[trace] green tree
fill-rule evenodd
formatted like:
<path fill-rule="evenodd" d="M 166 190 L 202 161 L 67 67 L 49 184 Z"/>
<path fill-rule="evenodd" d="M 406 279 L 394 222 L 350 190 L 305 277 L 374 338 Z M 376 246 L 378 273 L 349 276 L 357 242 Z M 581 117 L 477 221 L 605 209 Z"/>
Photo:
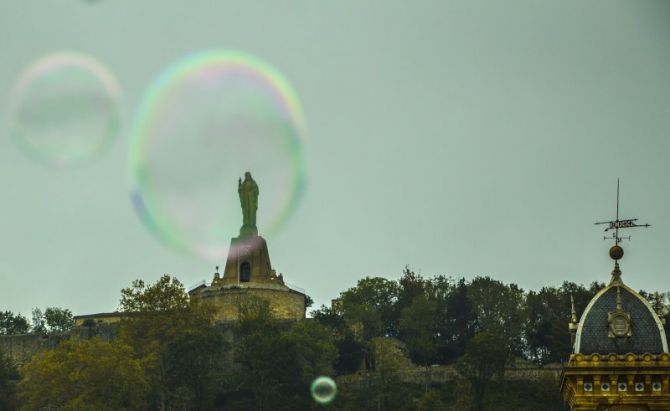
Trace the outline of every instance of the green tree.
<path fill-rule="evenodd" d="M 239 305 L 239 319 L 234 329 L 233 364 L 224 377 L 224 389 L 222 401 L 227 409 L 238 410 L 254 409 L 259 410 L 281 410 L 304 409 L 308 407 L 307 388 L 303 381 L 301 366 L 297 360 L 298 356 L 295 345 L 290 338 L 282 338 L 286 326 L 274 319 L 268 301 L 257 298 L 251 298 Z"/>
<path fill-rule="evenodd" d="M 434 411 L 447 410 L 446 405 L 443 401 L 441 397 L 440 391 L 436 389 L 430 389 L 426 390 L 422 396 L 418 398 L 417 405 L 417 411 Z"/>
<path fill-rule="evenodd" d="M 0 350 L 0 411 L 10 411 L 18 408 L 18 404 L 13 382 L 19 379 L 19 375 L 12 361 Z"/>
<path fill-rule="evenodd" d="M 62 333 L 69 332 L 74 325 L 74 322 L 72 313 L 69 309 L 65 309 L 57 307 L 48 307 L 44 312 L 44 318 L 47 328 L 50 333 Z"/>
<path fill-rule="evenodd" d="M 360 369 L 366 356 L 366 347 L 360 338 L 356 338 L 352 329 L 348 327 L 342 315 L 338 310 L 331 308 L 322 305 L 318 310 L 312 311 L 313 320 L 330 330 L 337 353 L 333 365 L 335 373 L 339 375 L 352 374 Z"/>
<path fill-rule="evenodd" d="M 342 336 L 347 330 L 346 323 L 342 314 L 335 309 L 323 305 L 318 309 L 314 310 L 310 313 L 313 319 L 317 322 L 331 330 L 332 333 L 336 336 Z"/>
<path fill-rule="evenodd" d="M 426 280 L 420 275 L 411 270 L 406 266 L 401 277 L 398 281 L 399 287 L 398 291 L 397 310 L 400 312 L 406 307 L 412 304 L 415 298 L 419 296 L 424 296 L 430 283 L 430 282 Z"/>
<path fill-rule="evenodd" d="M 406 344 L 410 358 L 416 363 L 425 366 L 425 390 L 428 391 L 428 377 L 429 365 L 434 362 L 437 346 L 437 342 L 435 328 L 433 321 L 436 311 L 436 305 L 435 301 L 428 300 L 424 295 L 417 295 L 413 300 L 411 304 L 403 309 L 400 320 L 400 336 Z"/>
<path fill-rule="evenodd" d="M 666 325 L 664 328 L 667 340 L 670 340 L 670 292 L 652 292 L 650 293 L 640 289 L 640 294 L 646 299 L 647 299 L 652 307 L 660 318 Z"/>
<path fill-rule="evenodd" d="M 134 358 L 131 348 L 119 341 L 106 342 L 98 339 L 91 340 L 65 341 L 56 349 L 36 355 L 23 369 L 23 378 L 19 384 L 23 403 L 22 409 L 27 410 L 55 409 L 72 410 L 132 410 L 145 408 L 145 397 L 148 387 L 142 362 Z"/>
<path fill-rule="evenodd" d="M 32 332 L 37 333 L 46 333 L 47 331 L 46 322 L 43 315 L 42 311 L 38 308 L 33 308 L 31 315 L 32 315 L 31 322 L 31 328 Z"/>
<path fill-rule="evenodd" d="M 4 335 L 23 334 L 27 333 L 29 329 L 29 325 L 28 321 L 25 317 L 20 314 L 14 314 L 10 311 L 0 312 L 0 335 Z"/>
<path fill-rule="evenodd" d="M 465 354 L 456 361 L 456 368 L 462 376 L 466 378 L 471 384 L 473 395 L 474 411 L 482 411 L 486 402 L 488 392 L 494 378 L 502 378 L 504 373 L 505 366 L 509 358 L 510 353 L 505 340 L 498 335 L 487 332 L 480 332 L 473 337 L 469 342 L 466 348 Z"/>
<path fill-rule="evenodd" d="M 171 405 L 177 409 L 192 409 L 196 410 L 209 409 L 217 394 L 218 386 L 212 383 L 218 378 L 221 371 L 221 359 L 225 345 L 221 333 L 210 327 L 199 330 L 188 330 L 175 336 L 174 340 L 169 343 L 166 349 L 165 373 L 167 384 L 171 391 L 169 397 Z"/>
<path fill-rule="evenodd" d="M 353 327 L 360 326 L 362 338 L 366 341 L 374 337 L 383 335 L 392 336 L 397 336 L 398 316 L 396 303 L 398 298 L 398 283 L 387 279 L 378 277 L 366 277 L 358 281 L 357 285 L 341 294 L 342 309 L 345 320 Z"/>
<path fill-rule="evenodd" d="M 524 292 L 514 284 L 506 285 L 489 277 L 477 277 L 468 285 L 467 294 L 472 305 L 475 316 L 475 330 L 479 332 L 485 330 L 501 337 L 506 347 L 514 354 L 521 355 L 524 351 L 522 332 L 524 324 L 526 318 Z"/>
<path fill-rule="evenodd" d="M 358 341 L 351 333 L 347 333 L 345 336 L 335 341 L 335 345 L 337 349 L 337 356 L 334 365 L 334 369 L 338 375 L 352 374 L 362 368 L 362 364 L 366 358 L 367 350 L 366 345 Z"/>
<path fill-rule="evenodd" d="M 450 363 L 462 355 L 468 342 L 475 333 L 476 317 L 473 305 L 468 296 L 468 285 L 463 277 L 457 283 L 452 286 L 449 280 L 442 277 L 436 277 L 432 282 L 431 290 L 437 304 L 435 321 L 438 338 L 438 360 L 442 363 Z"/>
<path fill-rule="evenodd" d="M 211 381 L 206 378 L 217 364 L 218 350 L 213 349 L 217 337 L 212 334 L 213 311 L 210 306 L 195 302 L 191 303 L 185 289 L 180 281 L 164 274 L 156 283 L 148 285 L 141 280 L 134 281 L 131 286 L 121 291 L 121 311 L 126 314 L 119 326 L 119 339 L 133 348 L 135 355 L 145 363 L 150 386 L 150 398 L 149 405 L 153 408 L 165 409 L 188 400 L 198 404 L 205 404 L 209 399 L 204 396 L 213 389 L 197 386 L 201 381 Z M 181 372 L 187 372 L 188 378 L 183 380 L 175 377 Z M 188 360 L 193 361 L 191 370 L 186 371 Z"/>
<path fill-rule="evenodd" d="M 376 410 L 393 410 L 402 408 L 396 400 L 397 398 L 396 394 L 402 391 L 402 384 L 399 376 L 399 372 L 410 367 L 411 363 L 403 351 L 402 344 L 394 338 L 384 337 L 376 337 L 369 342 L 374 360 L 374 370 L 373 375 L 375 388 L 369 393 L 376 403 Z"/>
<path fill-rule="evenodd" d="M 400 335 L 402 340 L 406 343 L 410 357 L 415 363 L 427 366 L 433 361 L 437 345 L 435 329 L 433 322 L 436 311 L 436 302 L 427 299 L 423 294 L 415 297 L 411 304 L 402 311 L 400 319 Z"/>
<path fill-rule="evenodd" d="M 307 386 L 317 377 L 321 375 L 326 375 L 328 376 L 333 374 L 333 364 L 337 356 L 337 350 L 333 342 L 331 334 L 327 328 L 315 321 L 311 320 L 304 320 L 293 323 L 287 332 L 282 336 L 289 344 L 293 346 L 296 353 L 296 359 L 301 370 L 302 382 Z"/>
<path fill-rule="evenodd" d="M 564 282 L 560 288 L 548 287 L 543 287 L 539 292 L 529 291 L 526 297 L 526 308 L 527 318 L 524 330 L 524 336 L 527 346 L 526 357 L 540 364 L 563 361 L 568 357 L 572 350 L 568 324 L 571 319 L 571 297 L 575 300 L 576 313 L 578 318 L 594 294 L 582 285 L 569 282 Z"/>

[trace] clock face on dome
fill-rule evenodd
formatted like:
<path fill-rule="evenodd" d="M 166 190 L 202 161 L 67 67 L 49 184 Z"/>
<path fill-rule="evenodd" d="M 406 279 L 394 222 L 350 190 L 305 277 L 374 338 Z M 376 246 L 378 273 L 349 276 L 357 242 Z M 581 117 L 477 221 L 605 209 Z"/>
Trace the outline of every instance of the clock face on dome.
<path fill-rule="evenodd" d="M 614 335 L 620 337 L 626 336 L 629 330 L 629 325 L 628 320 L 625 315 L 621 314 L 616 314 L 613 319 L 611 328 Z"/>
<path fill-rule="evenodd" d="M 616 309 L 608 313 L 609 330 L 608 335 L 611 338 L 628 337 L 632 336 L 631 323 L 631 315 L 622 308 L 622 302 L 620 294 L 619 287 L 617 287 L 616 305 Z"/>

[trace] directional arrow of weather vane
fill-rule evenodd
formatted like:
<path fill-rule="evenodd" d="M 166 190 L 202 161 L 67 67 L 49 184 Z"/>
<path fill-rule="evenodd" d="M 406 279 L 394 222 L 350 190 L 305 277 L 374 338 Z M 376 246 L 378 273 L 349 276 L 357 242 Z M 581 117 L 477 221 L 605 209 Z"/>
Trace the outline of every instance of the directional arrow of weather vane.
<path fill-rule="evenodd" d="M 614 239 L 616 244 L 620 243 L 624 239 L 630 240 L 630 236 L 624 237 L 620 237 L 618 233 L 619 229 L 627 228 L 642 227 L 649 227 L 651 224 L 636 224 L 637 218 L 633 219 L 619 220 L 619 178 L 617 181 L 617 200 L 616 215 L 616 219 L 612 221 L 596 222 L 596 225 L 606 224 L 609 226 L 603 231 L 616 230 L 609 236 L 604 236 L 603 239 Z"/>

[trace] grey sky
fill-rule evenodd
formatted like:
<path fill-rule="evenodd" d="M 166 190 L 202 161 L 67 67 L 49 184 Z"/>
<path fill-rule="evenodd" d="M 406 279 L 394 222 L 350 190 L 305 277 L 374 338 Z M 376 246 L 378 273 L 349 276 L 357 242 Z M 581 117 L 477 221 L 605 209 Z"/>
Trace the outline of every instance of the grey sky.
<path fill-rule="evenodd" d="M 611 267 L 601 230 L 592 222 L 613 218 L 617 175 L 622 183 L 621 215 L 653 224 L 649 230 L 636 229 L 622 261 L 623 279 L 635 289 L 670 290 L 667 274 L 670 212 L 670 1 L 395 1 L 281 1 L 265 2 L 109 0 L 86 2 L 71 0 L 3 0 L 0 5 L 0 106 L 7 108 L 11 87 L 26 65 L 50 51 L 75 50 L 95 56 L 117 75 L 124 93 L 123 128 L 112 148 L 94 164 L 70 169 L 51 169 L 26 157 L 8 137 L 4 115 L 0 130 L 0 185 L 3 189 L 0 217 L 0 308 L 29 314 L 31 307 L 63 306 L 78 314 L 116 309 L 121 289 L 137 278 L 153 281 L 165 272 L 177 276 L 188 286 L 212 276 L 214 264 L 171 250 L 158 242 L 136 217 L 128 197 L 127 152 L 133 116 L 145 87 L 162 68 L 192 51 L 219 47 L 252 53 L 276 66 L 292 83 L 302 102 L 309 130 L 306 154 L 308 185 L 298 209 L 279 234 L 267 238 L 273 265 L 289 282 L 301 286 L 321 305 L 368 274 L 397 278 L 406 264 L 427 276 L 438 274 L 470 277 L 486 275 L 532 289 L 565 281 L 607 281 Z M 260 186 L 259 229 L 263 233 L 263 178 L 255 175 Z M 231 177 L 231 192 L 235 194 L 237 174 Z"/>

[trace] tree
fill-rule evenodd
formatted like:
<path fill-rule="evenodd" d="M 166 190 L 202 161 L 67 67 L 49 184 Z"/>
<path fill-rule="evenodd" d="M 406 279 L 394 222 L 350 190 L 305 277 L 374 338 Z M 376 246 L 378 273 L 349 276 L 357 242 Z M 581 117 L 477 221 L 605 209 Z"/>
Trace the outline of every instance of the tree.
<path fill-rule="evenodd" d="M 42 312 L 39 308 L 34 308 L 32 311 L 31 328 L 33 333 L 47 333 L 46 322 L 44 316 Z"/>
<path fill-rule="evenodd" d="M 305 309 L 306 309 L 312 306 L 314 303 L 313 299 L 308 295 L 305 295 Z"/>
<path fill-rule="evenodd" d="M 411 365 L 402 348 L 402 343 L 394 338 L 384 337 L 376 337 L 370 341 L 370 345 L 374 362 L 374 375 L 376 388 L 370 394 L 377 401 L 377 410 L 389 410 L 398 409 L 398 404 L 394 401 L 395 393 L 401 391 L 401 383 L 397 373 Z"/>
<path fill-rule="evenodd" d="M 177 409 L 209 409 L 215 398 L 218 387 L 213 382 L 217 380 L 222 366 L 220 361 L 225 345 L 221 333 L 213 328 L 208 327 L 201 330 L 188 330 L 178 335 L 167 346 L 165 355 L 166 370 L 165 370 L 167 385 L 172 391 L 169 396 L 171 405 Z"/>
<path fill-rule="evenodd" d="M 424 295 L 419 295 L 413 299 L 412 303 L 402 311 L 400 319 L 400 336 L 407 346 L 410 357 L 415 363 L 423 365 L 427 367 L 433 360 L 436 349 L 436 337 L 435 328 L 432 320 L 435 316 L 436 308 L 436 302 L 427 299 Z"/>
<path fill-rule="evenodd" d="M 143 280 L 139 279 L 132 282 L 131 287 L 125 288 L 121 290 L 122 297 L 120 303 L 122 312 L 130 312 L 148 313 L 167 312 L 188 309 L 189 303 L 189 298 L 182 283 L 175 277 L 171 277 L 168 275 L 163 275 L 155 284 L 147 285 Z"/>
<path fill-rule="evenodd" d="M 449 281 L 443 278 L 438 277 L 432 281 L 432 291 L 437 305 L 435 323 L 439 341 L 438 348 L 438 358 L 441 363 L 450 363 L 462 355 L 468 342 L 475 333 L 476 317 L 473 305 L 468 296 L 468 286 L 463 277 L 452 287 Z"/>
<path fill-rule="evenodd" d="M 435 389 L 428 389 L 430 390 L 425 390 L 424 394 L 418 398 L 417 405 L 417 410 L 422 411 L 426 411 L 445 410 L 446 406 L 442 400 L 441 396 L 439 391 Z"/>
<path fill-rule="evenodd" d="M 74 322 L 72 313 L 69 309 L 65 309 L 56 307 L 47 307 L 44 313 L 44 319 L 48 330 L 52 333 L 65 333 L 70 331 L 74 325 Z"/>
<path fill-rule="evenodd" d="M 327 328 L 315 321 L 309 320 L 304 320 L 293 323 L 287 332 L 283 334 L 282 338 L 286 340 L 289 344 L 293 346 L 297 356 L 296 360 L 301 369 L 302 381 L 307 387 L 316 377 L 323 375 L 332 375 L 333 371 L 333 364 L 337 356 L 337 350 L 332 340 L 332 337 Z"/>
<path fill-rule="evenodd" d="M 73 315 L 70 310 L 57 307 L 47 307 L 44 312 L 38 308 L 34 308 L 32 311 L 32 332 L 39 333 L 65 333 L 70 331 L 74 325 Z"/>
<path fill-rule="evenodd" d="M 574 300 L 577 320 L 593 296 L 602 288 L 603 284 L 599 283 L 592 283 L 588 289 L 582 285 L 570 282 L 564 282 L 559 288 L 549 287 L 543 287 L 539 292 L 531 291 L 526 295 L 526 312 L 527 316 L 523 334 L 526 341 L 526 357 L 540 364 L 564 361 L 572 351 L 571 340 L 568 328 L 568 324 L 571 319 L 571 299 Z"/>
<path fill-rule="evenodd" d="M 335 345 L 337 349 L 337 356 L 334 365 L 334 369 L 338 375 L 342 375 L 351 374 L 361 369 L 363 363 L 366 357 L 366 346 L 355 339 L 351 333 L 347 333 L 342 338 L 335 340 Z"/>
<path fill-rule="evenodd" d="M 380 277 L 367 277 L 358 281 L 357 286 L 341 293 L 342 309 L 344 318 L 350 325 L 362 327 L 361 333 L 362 337 L 366 341 L 376 336 L 384 335 L 391 336 L 397 336 L 398 314 L 396 304 L 398 297 L 398 286 L 396 282 Z"/>
<path fill-rule="evenodd" d="M 317 322 L 331 330 L 334 335 L 339 336 L 343 335 L 347 329 L 345 321 L 341 313 L 334 309 L 322 305 L 319 309 L 313 310 L 311 313 L 312 318 Z"/>
<path fill-rule="evenodd" d="M 572 351 L 570 334 L 568 328 L 568 324 L 571 319 L 571 296 L 574 300 L 578 319 L 580 314 L 593 296 L 593 292 L 581 285 L 565 281 L 560 288 L 544 287 L 539 292 L 531 291 L 526 295 L 526 309 L 527 317 L 524 332 L 527 348 L 527 357 L 539 364 L 544 364 L 550 362 L 559 362 L 565 360 Z"/>
<path fill-rule="evenodd" d="M 521 355 L 524 351 L 522 332 L 525 319 L 525 303 L 523 290 L 514 284 L 506 285 L 489 277 L 477 277 L 468 285 L 467 292 L 468 298 L 472 305 L 475 316 L 475 328 L 476 332 L 486 331 L 500 336 L 508 349 L 514 354 Z"/>
<path fill-rule="evenodd" d="M 12 380 L 18 380 L 19 374 L 11 360 L 0 350 L 0 411 L 8 411 L 18 409 L 18 404 Z"/>
<path fill-rule="evenodd" d="M 104 410 L 130 410 L 146 408 L 145 397 L 148 387 L 142 362 L 134 358 L 131 348 L 119 341 L 106 342 L 98 339 L 65 341 L 57 348 L 37 355 L 23 369 L 24 377 L 19 384 L 23 403 L 22 409 L 29 410 L 52 409 Z"/>
<path fill-rule="evenodd" d="M 277 410 L 304 409 L 308 407 L 307 388 L 303 381 L 301 365 L 297 362 L 298 356 L 295 344 L 288 338 L 282 338 L 286 326 L 273 318 L 269 304 L 265 299 L 251 298 L 239 304 L 239 319 L 234 329 L 233 364 L 224 377 L 224 390 L 222 401 L 226 409 L 239 410 L 253 409 L 260 410 Z"/>
<path fill-rule="evenodd" d="M 427 299 L 424 295 L 418 295 L 413 300 L 411 304 L 402 311 L 400 319 L 400 335 L 404 342 L 406 343 L 410 358 L 416 363 L 424 366 L 426 372 L 424 389 L 428 391 L 428 375 L 429 365 L 433 363 L 437 347 L 437 340 L 433 320 L 435 316 L 436 308 L 436 302 Z"/>
<path fill-rule="evenodd" d="M 10 311 L 0 312 L 0 335 L 4 335 L 23 334 L 27 333 L 29 329 L 29 325 L 28 321 L 25 317 L 20 314 L 15 315 Z"/>
<path fill-rule="evenodd" d="M 180 281 L 165 274 L 156 283 L 148 285 L 141 280 L 134 281 L 131 286 L 121 291 L 121 311 L 126 314 L 119 325 L 119 340 L 132 347 L 137 357 L 144 362 L 150 386 L 149 407 L 164 409 L 189 400 L 199 404 L 204 404 L 210 399 L 206 396 L 211 392 L 210 387 L 201 387 L 197 384 L 203 381 L 214 383 L 206 378 L 217 364 L 218 350 L 212 349 L 218 339 L 212 333 L 213 309 L 208 305 L 190 301 L 185 289 Z M 181 372 L 188 372 L 188 379 L 182 380 L 174 377 Z M 187 358 L 194 362 L 190 365 L 184 363 Z M 186 371 L 187 366 L 194 367 Z"/>
<path fill-rule="evenodd" d="M 664 328 L 667 341 L 670 340 L 670 322 L 668 321 L 670 318 L 670 292 L 654 292 L 650 293 L 640 289 L 640 295 L 647 299 L 652 307 L 660 318 L 666 325 Z"/>
<path fill-rule="evenodd" d="M 487 332 L 480 332 L 471 339 L 466 348 L 465 354 L 456 361 L 456 368 L 462 376 L 466 378 L 470 383 L 473 391 L 474 411 L 479 411 L 484 410 L 487 391 L 494 377 L 502 378 L 505 366 L 508 360 L 510 352 L 507 347 L 505 339 L 495 334 Z"/>
<path fill-rule="evenodd" d="M 410 305 L 416 297 L 423 296 L 426 292 L 426 290 L 430 283 L 420 275 L 415 273 L 406 266 L 403 272 L 402 277 L 398 280 L 399 288 L 398 292 L 397 309 L 400 312 L 406 307 Z"/>

